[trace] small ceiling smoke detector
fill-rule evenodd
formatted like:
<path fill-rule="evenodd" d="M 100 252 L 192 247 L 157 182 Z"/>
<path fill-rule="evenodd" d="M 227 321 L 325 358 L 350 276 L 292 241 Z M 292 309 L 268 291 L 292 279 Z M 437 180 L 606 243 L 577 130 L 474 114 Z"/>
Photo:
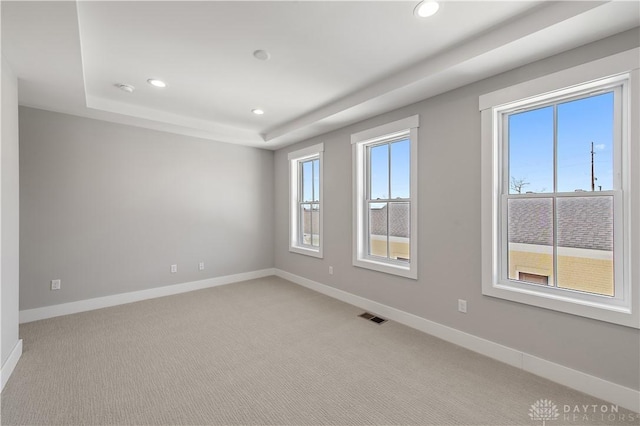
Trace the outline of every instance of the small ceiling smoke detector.
<path fill-rule="evenodd" d="M 125 92 L 129 93 L 133 93 L 135 89 L 135 87 L 131 85 L 127 84 L 120 83 L 116 84 L 115 85 L 115 86 Z"/>
<path fill-rule="evenodd" d="M 439 3 L 434 0 L 426 0 L 421 2 L 415 7 L 414 12 L 415 16 L 420 18 L 424 18 L 432 16 L 439 10 Z"/>
<path fill-rule="evenodd" d="M 164 81 L 157 79 L 148 79 L 147 82 L 153 86 L 156 87 L 160 88 L 164 88 L 166 87 L 166 83 Z"/>
<path fill-rule="evenodd" d="M 252 109 L 251 112 L 256 115 L 263 115 L 264 113 L 265 112 L 261 109 Z"/>
<path fill-rule="evenodd" d="M 270 53 L 264 50 L 257 50 L 253 52 L 253 56 L 257 59 L 263 61 L 270 59 Z"/>

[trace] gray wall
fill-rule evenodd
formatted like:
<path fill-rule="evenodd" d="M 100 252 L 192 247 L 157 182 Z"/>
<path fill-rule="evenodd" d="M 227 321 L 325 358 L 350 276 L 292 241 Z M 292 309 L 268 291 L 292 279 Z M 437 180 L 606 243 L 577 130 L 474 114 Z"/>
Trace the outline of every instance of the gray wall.
<path fill-rule="evenodd" d="M 0 192 L 1 196 L 0 201 L 1 210 L 0 221 L 0 246 L 1 262 L 0 266 L 1 338 L 1 366 L 5 363 L 18 341 L 18 308 L 19 286 L 19 209 L 18 110 L 18 81 L 6 61 L 2 57 L 1 97 L 1 114 L 0 179 L 1 185 Z"/>
<path fill-rule="evenodd" d="M 273 267 L 273 152 L 221 143 L 34 109 L 20 107 L 20 171 L 21 185 L 20 306 L 21 310 L 233 274 Z M 51 279 L 62 279 L 60 291 L 50 291 Z M 178 264 L 178 273 L 170 274 L 170 264 Z M 197 270 L 200 260 L 206 263 L 205 271 Z"/>
<path fill-rule="evenodd" d="M 640 389 L 640 338 L 638 330 L 481 295 L 480 114 L 478 110 L 478 97 L 485 93 L 638 46 L 640 30 L 636 29 L 459 89 L 278 151 L 275 158 L 276 223 L 275 264 L 277 268 L 399 309 L 454 328 L 634 389 Z M 352 190 L 350 134 L 415 114 L 420 114 L 419 145 L 419 281 L 405 279 L 352 266 L 352 219 L 351 214 Z M 287 152 L 320 142 L 324 142 L 324 260 L 288 252 Z M 457 313 L 458 298 L 468 300 L 468 314 Z M 334 266 L 334 275 L 328 275 L 328 266 Z"/>

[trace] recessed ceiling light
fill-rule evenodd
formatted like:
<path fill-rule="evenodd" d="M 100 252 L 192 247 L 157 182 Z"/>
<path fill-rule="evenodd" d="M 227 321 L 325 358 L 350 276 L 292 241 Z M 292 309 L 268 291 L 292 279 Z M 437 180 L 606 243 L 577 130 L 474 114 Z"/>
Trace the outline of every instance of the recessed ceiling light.
<path fill-rule="evenodd" d="M 264 61 L 270 59 L 270 53 L 264 50 L 257 50 L 253 52 L 253 55 L 256 59 Z"/>
<path fill-rule="evenodd" d="M 115 84 L 116 87 L 128 93 L 133 93 L 135 89 L 135 87 L 131 85 L 122 83 L 117 83 L 119 84 Z"/>
<path fill-rule="evenodd" d="M 153 86 L 156 87 L 160 88 L 164 88 L 166 87 L 166 83 L 164 81 L 157 79 L 148 79 L 147 82 Z"/>
<path fill-rule="evenodd" d="M 264 113 L 265 112 L 261 109 L 252 109 L 251 112 L 257 115 L 263 115 Z"/>
<path fill-rule="evenodd" d="M 414 10 L 414 13 L 417 17 L 424 18 L 432 16 L 438 11 L 439 7 L 439 3 L 434 0 L 426 0 L 419 3 Z"/>

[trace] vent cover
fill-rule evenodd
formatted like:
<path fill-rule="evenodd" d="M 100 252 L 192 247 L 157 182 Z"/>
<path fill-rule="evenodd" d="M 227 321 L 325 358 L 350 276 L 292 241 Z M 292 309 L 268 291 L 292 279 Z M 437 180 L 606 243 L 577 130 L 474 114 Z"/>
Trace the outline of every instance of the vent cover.
<path fill-rule="evenodd" d="M 366 312 L 358 316 L 373 322 L 374 322 L 378 324 L 381 324 L 387 321 L 387 319 L 382 318 L 367 312 Z"/>

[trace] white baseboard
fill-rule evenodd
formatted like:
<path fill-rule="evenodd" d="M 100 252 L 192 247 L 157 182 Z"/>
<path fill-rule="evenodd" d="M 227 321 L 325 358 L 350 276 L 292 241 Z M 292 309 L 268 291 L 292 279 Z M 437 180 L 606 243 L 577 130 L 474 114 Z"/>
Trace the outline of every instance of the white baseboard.
<path fill-rule="evenodd" d="M 187 292 L 243 281 L 274 275 L 275 273 L 273 268 L 266 269 L 190 282 L 119 294 L 49 306 L 19 311 L 19 323 L 25 323 L 60 316 L 103 308 Z"/>
<path fill-rule="evenodd" d="M 22 354 L 22 346 L 23 340 L 19 339 L 13 349 L 10 355 L 6 361 L 0 369 L 0 392 L 3 390 L 6 384 L 14 370 Z"/>
<path fill-rule="evenodd" d="M 567 367 L 461 331 L 368 299 L 317 282 L 276 268 L 275 275 L 310 289 L 400 323 L 481 354 L 542 377 L 636 412 L 640 412 L 640 392 Z"/>

